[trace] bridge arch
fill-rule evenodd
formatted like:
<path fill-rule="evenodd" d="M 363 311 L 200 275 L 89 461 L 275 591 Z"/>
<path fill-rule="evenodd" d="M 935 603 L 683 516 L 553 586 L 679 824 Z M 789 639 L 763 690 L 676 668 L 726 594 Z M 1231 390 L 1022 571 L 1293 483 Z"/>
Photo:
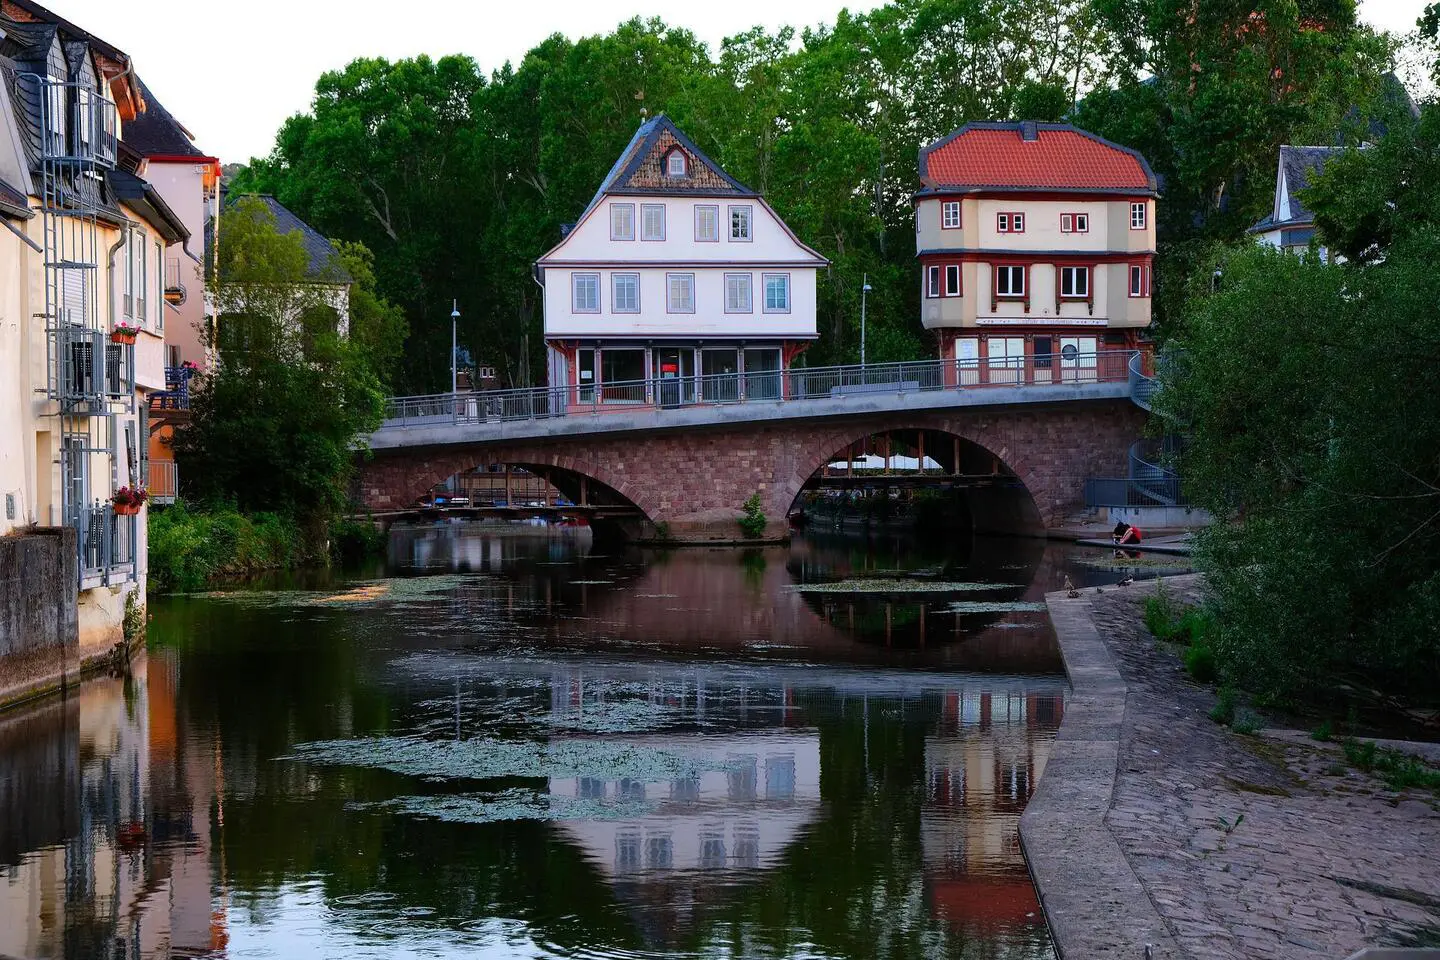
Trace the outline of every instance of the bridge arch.
<path fill-rule="evenodd" d="M 431 489 L 451 477 L 482 466 L 501 464 L 524 469 L 546 479 L 574 503 L 587 503 L 593 506 L 632 506 L 644 521 L 654 522 L 656 508 L 652 497 L 636 483 L 581 452 L 569 453 L 559 449 L 535 447 L 479 446 L 421 456 L 389 457 L 367 463 L 362 470 L 361 499 L 372 506 L 382 504 L 387 509 L 399 511 L 410 509 Z"/>
<path fill-rule="evenodd" d="M 989 474 L 1002 481 L 992 488 L 970 491 L 968 498 L 975 532 L 1040 534 L 1054 518 L 1042 505 L 1054 498 L 1047 477 L 1034 471 L 1024 454 L 1009 439 L 985 427 L 956 424 L 933 418 L 898 420 L 836 429 L 819 435 L 797 460 L 795 475 L 777 491 L 769 506 L 780 516 L 789 515 L 807 487 L 812 486 L 826 465 L 849 457 L 856 448 L 880 437 L 909 439 L 908 454 L 935 461 L 948 474 L 937 474 L 934 481 L 939 485 L 963 475 L 974 476 Z"/>

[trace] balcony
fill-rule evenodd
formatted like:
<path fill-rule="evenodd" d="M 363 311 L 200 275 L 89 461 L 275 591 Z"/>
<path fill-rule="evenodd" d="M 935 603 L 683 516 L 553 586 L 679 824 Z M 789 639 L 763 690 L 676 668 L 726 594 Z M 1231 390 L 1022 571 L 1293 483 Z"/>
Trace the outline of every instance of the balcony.
<path fill-rule="evenodd" d="M 133 346 L 110 342 L 109 335 L 103 331 L 79 325 L 63 324 L 50 330 L 54 364 L 51 396 L 65 404 L 69 413 L 106 413 L 108 401 L 126 401 L 134 394 Z"/>
<path fill-rule="evenodd" d="M 116 514 L 112 505 L 96 501 L 92 507 L 82 508 L 76 521 L 78 546 L 78 566 L 79 588 L 83 590 L 134 580 L 136 576 L 136 548 L 139 516 L 135 515 L 121 516 Z"/>
<path fill-rule="evenodd" d="M 41 111 L 42 145 L 42 159 L 68 165 L 114 167 L 117 155 L 118 125 L 115 103 L 87 85 L 30 74 L 25 77 L 38 85 Z"/>
<path fill-rule="evenodd" d="M 181 267 L 181 262 L 179 258 L 170 258 L 166 260 L 165 273 L 165 282 L 164 297 L 168 303 L 178 306 L 186 302 L 188 294 L 187 289 L 182 280 Z"/>
<path fill-rule="evenodd" d="M 197 371 L 194 366 L 166 366 L 165 371 L 166 390 L 152 393 L 150 397 L 150 410 L 155 411 L 188 411 L 190 407 L 189 383 Z"/>
<path fill-rule="evenodd" d="M 174 504 L 178 491 L 178 473 L 176 463 L 172 460 L 152 460 L 148 460 L 146 486 L 150 502 L 156 504 Z"/>

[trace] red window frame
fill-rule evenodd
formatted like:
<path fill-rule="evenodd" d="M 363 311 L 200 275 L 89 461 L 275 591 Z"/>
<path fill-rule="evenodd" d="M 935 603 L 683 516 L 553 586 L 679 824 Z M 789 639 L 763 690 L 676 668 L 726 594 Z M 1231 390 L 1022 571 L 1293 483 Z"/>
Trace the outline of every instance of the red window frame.
<path fill-rule="evenodd" d="M 1060 229 L 1062 233 L 1088 233 L 1089 221 L 1088 216 L 1088 212 L 1065 212 L 1060 214 Z M 1085 217 L 1085 223 L 1084 229 L 1078 229 L 1078 217 Z M 1066 218 L 1070 218 L 1071 226 L 1069 230 L 1065 228 Z"/>
<path fill-rule="evenodd" d="M 1008 211 L 997 213 L 997 233 L 1025 233 L 1025 216 L 1023 212 Z"/>
<path fill-rule="evenodd" d="M 1151 294 L 1151 268 L 1149 264 L 1142 262 L 1138 263 L 1129 263 L 1127 273 L 1127 290 L 1129 298 L 1136 299 L 1150 298 Z M 1135 292 L 1134 276 L 1136 270 L 1140 271 L 1141 285 L 1141 292 Z"/>
<path fill-rule="evenodd" d="M 962 296 L 963 286 L 963 277 L 960 263 L 949 263 L 944 265 L 943 282 L 943 296 L 948 297 L 955 297 Z M 954 292 L 951 291 L 949 282 L 953 272 L 955 280 Z"/>
<path fill-rule="evenodd" d="M 941 200 L 939 205 L 940 221 L 941 230 L 962 229 L 963 225 L 963 209 L 959 200 Z M 947 225 L 945 221 L 945 213 L 947 206 L 954 204 L 956 215 L 956 221 L 953 226 Z"/>

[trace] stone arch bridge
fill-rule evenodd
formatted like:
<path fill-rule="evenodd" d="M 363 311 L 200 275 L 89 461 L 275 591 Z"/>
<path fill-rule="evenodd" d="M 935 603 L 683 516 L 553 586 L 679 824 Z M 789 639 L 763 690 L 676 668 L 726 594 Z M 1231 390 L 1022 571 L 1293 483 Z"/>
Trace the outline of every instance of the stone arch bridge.
<path fill-rule="evenodd" d="M 1147 414 L 1136 386 L 1138 354 L 1098 363 L 1079 381 L 1032 382 L 1033 371 L 1017 371 L 1012 378 L 962 380 L 952 361 L 872 366 L 854 374 L 848 387 L 841 372 L 817 387 L 813 380 L 766 384 L 762 396 L 746 398 L 743 384 L 724 394 L 726 401 L 681 403 L 660 382 L 630 391 L 628 403 L 607 405 L 602 397 L 552 389 L 401 399 L 390 402 L 391 417 L 369 438 L 370 451 L 360 466 L 357 491 L 363 507 L 377 514 L 410 510 L 427 490 L 455 474 L 483 464 L 504 463 L 546 475 L 570 500 L 595 508 L 626 508 L 641 526 L 663 525 L 676 539 L 734 538 L 743 502 L 758 492 L 770 524 L 766 534 L 778 534 L 795 499 L 822 467 L 873 435 L 898 433 L 917 439 L 927 457 L 949 474 L 990 474 L 1001 481 L 971 491 L 971 512 L 977 529 L 1014 532 L 1057 523 L 1080 504 L 1086 477 L 1124 475 L 1128 448 L 1141 436 Z"/>

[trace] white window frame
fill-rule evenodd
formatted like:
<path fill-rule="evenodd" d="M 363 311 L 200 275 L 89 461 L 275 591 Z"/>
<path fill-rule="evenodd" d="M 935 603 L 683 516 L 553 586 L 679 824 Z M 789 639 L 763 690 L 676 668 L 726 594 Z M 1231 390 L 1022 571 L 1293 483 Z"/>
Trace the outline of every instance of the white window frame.
<path fill-rule="evenodd" d="M 600 295 L 600 274 L 592 272 L 573 272 L 572 277 L 572 303 L 571 312 L 575 314 L 597 314 L 601 312 Z M 594 300 L 593 307 L 581 306 L 580 294 L 582 281 L 589 281 L 592 285 Z"/>
<path fill-rule="evenodd" d="M 641 235 L 641 241 L 664 241 L 666 237 L 666 205 L 662 203 L 647 203 L 640 205 Z M 651 216 L 658 213 L 658 231 L 653 233 L 651 229 L 652 223 Z"/>
<path fill-rule="evenodd" d="M 1129 298 L 1146 298 L 1150 296 L 1150 269 L 1148 265 L 1131 263 L 1129 267 Z"/>
<path fill-rule="evenodd" d="M 1132 201 L 1130 207 L 1130 229 L 1135 230 L 1143 230 L 1147 228 L 1148 212 L 1148 203 L 1143 201 L 1137 202 Z"/>
<path fill-rule="evenodd" d="M 636 211 L 634 203 L 610 203 L 610 240 L 615 241 L 633 241 L 636 237 Z M 628 216 L 628 231 L 617 230 L 617 216 L 623 212 Z"/>
<path fill-rule="evenodd" d="M 695 225 L 695 234 L 694 238 L 696 242 L 719 242 L 719 206 L 714 204 L 697 204 L 694 209 Z M 711 229 L 707 231 L 702 230 L 702 212 L 710 214 L 712 218 L 709 225 Z"/>
<path fill-rule="evenodd" d="M 696 286 L 694 273 L 666 273 L 666 312 L 674 314 L 691 314 L 695 313 Z M 688 303 L 682 302 L 677 306 L 676 295 L 676 283 L 682 283 L 688 294 Z"/>
<path fill-rule="evenodd" d="M 929 265 L 926 269 L 926 281 L 925 294 L 927 298 L 937 298 L 941 296 L 941 267 L 938 265 Z"/>
<path fill-rule="evenodd" d="M 728 314 L 746 314 L 753 313 L 753 275 L 749 273 L 725 273 L 724 278 L 724 312 Z"/>
<path fill-rule="evenodd" d="M 612 274 L 612 305 L 611 312 L 617 314 L 637 314 L 641 312 L 641 290 L 640 273 L 630 273 L 618 272 Z M 633 280 L 633 306 L 624 305 L 621 290 L 622 281 L 630 281 Z"/>
<path fill-rule="evenodd" d="M 1060 218 L 1061 233 L 1088 233 L 1088 213 L 1079 212 L 1061 213 Z"/>
<path fill-rule="evenodd" d="M 727 211 L 727 219 L 728 227 L 727 236 L 731 242 L 753 242 L 753 205 L 741 205 L 729 205 Z M 743 236 L 737 234 L 736 213 L 743 213 L 743 223 L 744 227 Z"/>
<path fill-rule="evenodd" d="M 763 301 L 763 313 L 786 314 L 791 313 L 791 275 L 787 273 L 767 273 L 762 275 Z M 771 306 L 771 285 L 773 281 L 779 281 L 783 290 L 783 306 Z"/>
<path fill-rule="evenodd" d="M 1024 265 L 1008 264 L 995 265 L 994 279 L 996 296 L 1007 298 L 1022 298 L 1026 295 L 1027 269 Z M 1017 277 L 1019 278 L 1019 289 L 1002 290 L 1000 284 L 1001 272 L 1005 271 L 1005 276 L 1012 281 Z"/>
<path fill-rule="evenodd" d="M 1006 211 L 997 213 L 997 233 L 1024 233 L 1025 214 L 1021 212 Z"/>
<path fill-rule="evenodd" d="M 960 229 L 962 226 L 961 201 L 941 201 L 941 229 Z"/>
<path fill-rule="evenodd" d="M 961 295 L 961 277 L 960 264 L 956 263 L 945 264 L 944 275 L 944 297 L 956 297 Z"/>
<path fill-rule="evenodd" d="M 1087 300 L 1090 295 L 1090 268 L 1086 266 L 1061 266 L 1060 271 L 1060 295 L 1062 299 L 1077 300 Z M 1071 290 L 1066 292 L 1067 285 Z"/>
<path fill-rule="evenodd" d="M 165 310 L 167 303 L 165 299 L 165 270 L 164 249 L 157 239 L 153 246 L 156 262 L 156 290 L 157 294 L 155 298 L 156 309 L 155 328 L 157 332 L 163 332 Z"/>
<path fill-rule="evenodd" d="M 148 237 L 142 232 L 137 231 L 131 235 L 135 242 L 135 251 L 137 259 L 136 270 L 137 283 L 134 304 L 134 319 L 143 327 L 148 321 L 149 278 L 148 273 Z"/>
<path fill-rule="evenodd" d="M 682 150 L 673 149 L 666 155 L 666 177 L 683 178 L 688 174 L 688 161 Z M 677 171 L 675 160 L 680 160 Z"/>

